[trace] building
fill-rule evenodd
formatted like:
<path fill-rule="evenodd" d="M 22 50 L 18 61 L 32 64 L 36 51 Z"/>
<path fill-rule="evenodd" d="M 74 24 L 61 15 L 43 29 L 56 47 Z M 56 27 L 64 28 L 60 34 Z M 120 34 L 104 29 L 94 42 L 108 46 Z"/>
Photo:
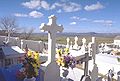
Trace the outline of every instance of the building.
<path fill-rule="evenodd" d="M 24 59 L 25 52 L 22 50 L 17 46 L 0 46 L 0 67 L 6 67 L 11 65 L 20 63 L 22 59 Z"/>

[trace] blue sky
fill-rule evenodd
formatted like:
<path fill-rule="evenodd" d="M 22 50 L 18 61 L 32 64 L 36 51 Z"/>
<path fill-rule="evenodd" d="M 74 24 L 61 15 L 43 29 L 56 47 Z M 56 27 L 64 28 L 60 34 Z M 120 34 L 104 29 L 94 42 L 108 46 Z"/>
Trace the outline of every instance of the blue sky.
<path fill-rule="evenodd" d="M 41 23 L 48 23 L 48 16 L 52 15 L 53 13 L 56 17 L 57 15 L 57 22 L 58 24 L 62 24 L 64 27 L 64 32 L 78 32 L 82 33 L 86 32 L 90 32 L 109 33 L 120 33 L 120 9 L 119 9 L 120 7 L 119 2 L 120 4 L 120 0 L 0 0 L 0 17 L 7 16 L 12 16 L 16 18 L 17 20 L 17 22 L 21 28 L 26 29 L 34 28 L 35 29 L 34 32 L 40 32 L 39 25 L 40 27 Z"/>

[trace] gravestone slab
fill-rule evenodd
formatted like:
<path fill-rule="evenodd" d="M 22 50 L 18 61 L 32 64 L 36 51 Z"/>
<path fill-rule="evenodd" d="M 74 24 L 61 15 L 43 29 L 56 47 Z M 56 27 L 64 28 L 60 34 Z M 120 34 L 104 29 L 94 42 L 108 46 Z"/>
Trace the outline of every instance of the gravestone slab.
<path fill-rule="evenodd" d="M 56 62 L 52 62 L 49 64 L 48 65 L 45 70 L 44 81 L 60 81 L 60 69 Z"/>

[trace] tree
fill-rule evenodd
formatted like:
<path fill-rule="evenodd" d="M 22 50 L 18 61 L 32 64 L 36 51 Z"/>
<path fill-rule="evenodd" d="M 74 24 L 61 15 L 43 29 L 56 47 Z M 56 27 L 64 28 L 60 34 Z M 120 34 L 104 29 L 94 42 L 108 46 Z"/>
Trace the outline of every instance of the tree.
<path fill-rule="evenodd" d="M 31 36 L 34 30 L 33 28 L 29 28 L 31 29 L 24 30 L 22 34 L 22 37 L 20 37 L 26 40 L 30 39 Z"/>
<path fill-rule="evenodd" d="M 8 35 L 9 37 L 11 33 L 15 33 L 17 31 L 18 27 L 17 23 L 15 18 L 11 17 L 2 17 L 0 20 L 0 29 L 4 31 L 6 31 L 6 32 Z"/>

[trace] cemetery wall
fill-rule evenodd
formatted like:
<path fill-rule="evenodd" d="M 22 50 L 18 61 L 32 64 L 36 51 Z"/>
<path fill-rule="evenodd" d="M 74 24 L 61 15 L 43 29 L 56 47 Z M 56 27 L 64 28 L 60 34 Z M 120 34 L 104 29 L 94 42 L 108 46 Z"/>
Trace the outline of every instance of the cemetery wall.
<path fill-rule="evenodd" d="M 47 49 L 47 44 L 42 42 L 43 41 L 39 41 L 27 40 L 23 40 L 23 50 L 26 46 L 27 45 L 29 49 L 40 52 L 43 50 L 44 46 L 45 45 Z M 16 37 L 10 37 L 10 43 L 8 43 L 12 46 L 15 46 L 16 45 L 21 48 L 21 40 L 20 40 Z M 5 36 L 0 36 L 0 45 L 3 45 L 3 43 L 7 37 Z"/>

